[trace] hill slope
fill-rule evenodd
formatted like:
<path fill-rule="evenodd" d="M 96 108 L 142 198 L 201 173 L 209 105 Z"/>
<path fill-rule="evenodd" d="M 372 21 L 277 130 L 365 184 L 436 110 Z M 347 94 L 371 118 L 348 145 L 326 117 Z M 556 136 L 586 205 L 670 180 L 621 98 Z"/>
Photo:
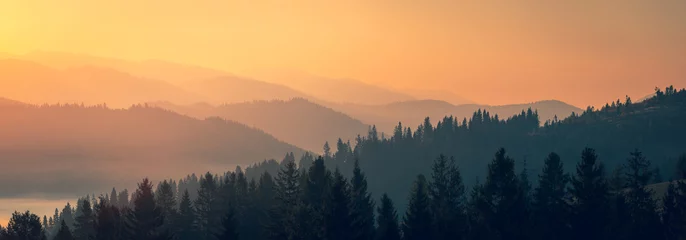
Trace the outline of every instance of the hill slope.
<path fill-rule="evenodd" d="M 199 104 L 188 106 L 182 106 L 165 103 L 153 103 L 154 105 L 198 118 L 203 118 L 211 116 L 217 116 L 261 129 L 277 138 L 315 152 L 321 152 L 323 143 L 327 141 L 334 143 L 339 138 L 353 141 L 358 134 L 366 134 L 369 126 L 344 114 L 303 99 L 293 99 L 288 101 L 261 101 L 222 105 L 217 107 L 204 104 Z"/>
<path fill-rule="evenodd" d="M 21 196 L 35 192 L 53 196 L 61 194 L 74 195 L 73 190 L 81 194 L 114 186 L 131 186 L 136 180 L 146 176 L 155 179 L 180 176 L 189 172 L 222 172 L 239 164 L 245 165 L 266 159 L 281 158 L 286 152 L 303 153 L 302 149 L 280 141 L 268 134 L 241 124 L 216 118 L 200 120 L 157 108 L 136 106 L 125 110 L 113 110 L 102 107 L 58 106 L 14 106 L 0 106 L 3 116 L 0 120 L 0 162 L 4 163 L 0 171 L 0 192 L 6 196 Z M 124 179 L 131 182 L 122 182 L 118 179 Z"/>
<path fill-rule="evenodd" d="M 376 125 L 379 130 L 388 133 L 392 132 L 393 128 L 401 121 L 405 126 L 416 126 L 423 122 L 425 117 L 429 117 L 434 123 L 438 120 L 446 116 L 453 116 L 459 120 L 465 118 L 469 118 L 479 109 L 486 110 L 494 114 L 498 114 L 501 119 L 505 119 L 530 108 L 534 110 L 538 110 L 541 121 L 544 122 L 557 116 L 561 119 L 568 116 L 573 112 L 579 113 L 583 110 L 563 102 L 551 100 L 524 104 L 518 104 L 495 106 L 471 104 L 459 105 L 453 105 L 445 101 L 433 100 L 416 100 L 412 101 L 399 102 L 383 105 L 337 104 L 331 104 L 327 106 L 347 114 L 366 123 Z"/>
<path fill-rule="evenodd" d="M 133 104 L 142 102 L 166 100 L 186 104 L 204 100 L 202 96 L 188 92 L 166 82 L 150 79 L 137 77 L 124 72 L 106 68 L 88 66 L 61 70 L 55 69 L 30 61 L 11 59 L 0 60 L 0 96 L 36 104 L 60 102 L 94 104 L 106 103 L 111 106 L 120 107 L 127 107 Z"/>

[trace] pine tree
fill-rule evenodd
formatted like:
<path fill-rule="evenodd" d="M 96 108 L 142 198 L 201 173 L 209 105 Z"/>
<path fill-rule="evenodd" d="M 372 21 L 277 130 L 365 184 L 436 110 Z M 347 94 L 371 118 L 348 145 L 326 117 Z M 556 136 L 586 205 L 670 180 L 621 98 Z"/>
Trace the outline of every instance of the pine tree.
<path fill-rule="evenodd" d="M 45 240 L 46 237 L 42 228 L 41 223 L 40 217 L 28 211 L 21 213 L 15 211 L 9 221 L 7 227 L 3 233 L 4 236 L 0 236 L 6 239 L 11 240 Z"/>
<path fill-rule="evenodd" d="M 492 231 L 490 232 L 496 236 L 519 239 L 526 238 L 527 233 L 525 227 L 527 225 L 526 198 L 518 178 L 514 172 L 514 160 L 507 156 L 505 150 L 501 148 L 497 151 L 493 160 L 488 166 L 488 173 L 486 181 L 480 188 L 480 192 L 476 201 L 477 208 L 479 213 L 485 222 Z"/>
<path fill-rule="evenodd" d="M 572 187 L 570 190 L 573 202 L 572 230 L 574 234 L 575 239 L 607 239 L 607 228 L 609 220 L 609 211 L 610 207 L 609 200 L 608 184 L 604 176 L 604 168 L 602 164 L 597 161 L 597 156 L 594 149 L 589 148 L 585 148 L 582 153 L 581 162 L 577 163 L 576 174 L 572 179 Z"/>
<path fill-rule="evenodd" d="M 383 194 L 380 201 L 380 205 L 377 209 L 378 215 L 377 222 L 377 226 L 374 239 L 379 240 L 399 240 L 401 239 L 399 226 L 398 221 L 398 216 L 392 201 L 387 194 Z"/>
<path fill-rule="evenodd" d="M 132 240 L 167 239 L 169 238 L 168 233 L 162 231 L 161 228 L 164 223 L 164 219 L 161 210 L 157 207 L 155 203 L 152 183 L 146 178 L 138 184 L 138 188 L 134 193 L 133 197 L 132 208 L 127 217 L 127 224 L 128 233 Z"/>
<path fill-rule="evenodd" d="M 74 223 L 75 221 L 73 215 L 74 215 L 72 205 L 71 207 L 70 203 L 67 203 L 60 213 L 60 217 L 59 218 L 60 220 L 64 220 L 67 225 L 70 229 L 74 229 Z"/>
<path fill-rule="evenodd" d="M 231 206 L 227 210 L 227 212 L 222 220 L 222 229 L 220 233 L 216 235 L 215 239 L 220 240 L 235 240 L 239 239 L 239 232 L 238 227 L 239 225 L 238 220 L 236 217 L 236 212 L 235 207 Z"/>
<path fill-rule="evenodd" d="M 120 212 L 118 208 L 102 198 L 97 207 L 95 226 L 95 239 L 100 240 L 117 240 L 123 238 L 123 220 Z"/>
<path fill-rule="evenodd" d="M 641 152 L 636 149 L 630 153 L 631 157 L 627 159 L 626 167 L 627 171 L 626 176 L 628 184 L 628 191 L 626 195 L 628 207 L 632 221 L 630 228 L 631 233 L 630 235 L 631 239 L 636 239 L 661 238 L 660 223 L 660 219 L 656 209 L 656 203 L 653 197 L 653 191 L 645 186 L 651 181 L 653 172 L 650 168 L 650 161 L 645 158 Z"/>
<path fill-rule="evenodd" d="M 374 238 L 374 203 L 370 193 L 368 193 L 366 176 L 361 170 L 359 166 L 359 162 L 356 158 L 354 165 L 353 176 L 351 180 L 351 216 L 353 219 L 353 230 L 354 228 L 352 239 L 355 240 L 370 240 Z"/>
<path fill-rule="evenodd" d="M 432 215 L 430 209 L 430 204 L 428 184 L 425 177 L 423 175 L 419 175 L 416 180 L 409 198 L 409 202 L 407 211 L 404 217 L 402 226 L 404 239 L 408 240 L 433 239 L 432 232 Z"/>
<path fill-rule="evenodd" d="M 675 182 L 670 182 L 668 189 L 663 199 L 663 210 L 662 212 L 663 228 L 665 234 L 665 238 L 669 240 L 683 240 L 686 236 L 686 183 L 680 181 Z"/>
<path fill-rule="evenodd" d="M 193 240 L 197 236 L 194 227 L 195 216 L 188 190 L 185 190 L 182 196 L 180 201 L 178 214 L 174 221 L 175 229 L 176 229 L 175 234 L 178 240 Z"/>
<path fill-rule="evenodd" d="M 210 240 L 222 230 L 217 227 L 221 225 L 222 214 L 218 208 L 218 201 L 220 200 L 218 194 L 218 185 L 213 175 L 207 172 L 204 177 L 200 179 L 200 188 L 198 192 L 198 196 L 195 201 L 196 223 L 198 234 L 198 239 L 205 240 Z"/>
<path fill-rule="evenodd" d="M 177 213 L 176 207 L 177 205 L 175 193 L 175 189 L 173 189 L 170 181 L 164 180 L 158 187 L 156 194 L 155 192 L 155 197 L 156 205 L 160 210 L 162 214 L 163 218 L 167 220 L 165 223 L 165 227 L 170 228 L 171 226 L 171 221 L 168 221 L 173 218 Z M 168 229 L 166 230 L 172 230 Z"/>
<path fill-rule="evenodd" d="M 444 155 L 440 155 L 434 162 L 432 169 L 432 181 L 430 182 L 429 191 L 433 218 L 432 223 L 434 227 L 432 236 L 436 239 L 461 239 L 465 237 L 466 225 L 466 217 L 464 213 L 464 206 L 465 200 L 464 191 L 464 187 L 459 170 L 452 158 L 449 162 Z"/>
<path fill-rule="evenodd" d="M 58 230 L 52 240 L 75 240 L 75 238 L 73 236 L 71 231 L 63 219 L 58 225 Z"/>
<path fill-rule="evenodd" d="M 347 179 L 342 175 L 338 169 L 335 170 L 331 185 L 331 190 L 329 191 L 327 204 L 325 207 L 325 216 L 324 214 L 326 239 L 333 240 L 347 240 L 352 238 L 353 229 L 352 220 L 350 213 L 350 191 Z"/>
<path fill-rule="evenodd" d="M 115 188 L 113 188 L 109 197 L 109 204 L 114 206 L 116 207 L 120 207 L 119 203 L 118 202 L 119 198 L 118 200 L 117 192 Z"/>
<path fill-rule="evenodd" d="M 326 169 L 323 157 L 318 157 L 309 169 L 306 174 L 303 174 L 304 180 L 302 188 L 303 190 L 303 205 L 300 211 L 304 211 L 299 214 L 310 215 L 306 218 L 302 218 L 305 222 L 301 223 L 310 227 L 309 233 L 318 238 L 324 238 L 326 234 L 325 205 L 332 181 L 331 172 Z"/>
<path fill-rule="evenodd" d="M 554 240 L 569 239 L 570 231 L 568 227 L 569 210 L 570 210 L 567 200 L 566 189 L 570 177 L 564 173 L 564 168 L 559 156 L 555 153 L 550 153 L 545 160 L 543 170 L 539 176 L 538 185 L 534 192 L 534 200 L 533 205 L 535 224 L 538 239 L 549 239 Z"/>
<path fill-rule="evenodd" d="M 77 240 L 89 240 L 95 237 L 95 218 L 91 204 L 87 197 L 84 199 L 82 199 L 79 205 L 80 212 L 75 219 L 74 238 Z"/>
<path fill-rule="evenodd" d="M 300 175 L 294 162 L 288 162 L 279 172 L 275 182 L 275 198 L 276 202 L 270 213 L 270 222 L 268 226 L 268 233 L 269 239 L 280 240 L 286 239 L 288 240 L 303 239 L 301 232 L 302 230 L 298 223 L 298 213 L 302 205 L 300 189 Z"/>

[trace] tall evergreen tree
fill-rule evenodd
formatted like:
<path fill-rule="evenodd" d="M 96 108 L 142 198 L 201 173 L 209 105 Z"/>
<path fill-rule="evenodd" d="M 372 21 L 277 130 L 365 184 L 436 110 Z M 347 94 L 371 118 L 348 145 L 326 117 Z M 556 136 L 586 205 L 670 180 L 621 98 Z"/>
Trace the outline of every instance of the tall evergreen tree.
<path fill-rule="evenodd" d="M 171 223 L 170 219 L 174 218 L 177 213 L 177 205 L 175 193 L 176 189 L 172 189 L 171 181 L 164 180 L 158 187 L 155 197 L 156 205 L 160 210 L 165 221 L 165 227 L 171 228 Z M 171 229 L 167 229 L 167 230 L 171 231 Z"/>
<path fill-rule="evenodd" d="M 356 240 L 370 240 L 374 238 L 374 203 L 370 193 L 367 191 L 367 182 L 365 174 L 361 170 L 359 164 L 359 160 L 355 159 L 354 165 L 353 176 L 351 180 L 351 216 L 353 220 L 352 225 L 354 231 L 351 239 Z"/>
<path fill-rule="evenodd" d="M 239 231 L 238 227 L 239 225 L 238 220 L 236 216 L 236 211 L 234 206 L 230 206 L 227 210 L 227 212 L 222 220 L 222 228 L 221 232 L 216 235 L 216 240 L 235 240 L 239 239 Z"/>
<path fill-rule="evenodd" d="M 466 219 L 464 207 L 466 199 L 464 195 L 465 188 L 458 168 L 453 159 L 447 160 L 446 156 L 440 155 L 434 162 L 432 169 L 432 179 L 430 183 L 429 189 L 431 209 L 434 217 L 432 221 L 434 228 L 434 232 L 432 236 L 436 239 L 461 239 L 465 237 L 466 225 Z"/>
<path fill-rule="evenodd" d="M 174 221 L 175 230 L 175 235 L 178 240 L 191 240 L 196 239 L 197 235 L 194 227 L 195 215 L 194 211 L 188 190 L 185 190 L 183 193 L 180 201 L 178 214 Z"/>
<path fill-rule="evenodd" d="M 80 211 L 75 220 L 75 226 L 73 234 L 76 240 L 89 240 L 95 237 L 95 218 L 91 204 L 91 203 L 87 196 L 86 198 L 80 201 L 79 206 Z"/>
<path fill-rule="evenodd" d="M 398 221 L 398 216 L 396 210 L 392 201 L 387 194 L 383 194 L 380 201 L 380 205 L 377 209 L 378 214 L 377 223 L 377 227 L 374 239 L 379 240 L 399 240 L 401 239 L 399 226 Z"/>
<path fill-rule="evenodd" d="M 129 194 L 127 189 L 123 189 L 118 195 L 118 201 L 117 201 L 119 209 L 125 209 L 130 207 L 129 200 Z"/>
<path fill-rule="evenodd" d="M 670 182 L 668 189 L 663 199 L 662 219 L 663 223 L 663 230 L 665 235 L 665 239 L 670 240 L 681 240 L 686 238 L 686 184 L 682 181 L 678 181 L 674 182 Z"/>
<path fill-rule="evenodd" d="M 347 179 L 342 175 L 338 169 L 335 170 L 331 185 L 331 190 L 329 191 L 327 204 L 325 207 L 325 216 L 324 214 L 326 239 L 333 240 L 347 240 L 352 238 L 353 229 L 352 218 L 350 214 L 350 191 Z"/>
<path fill-rule="evenodd" d="M 118 202 L 119 198 L 118 200 L 117 192 L 115 188 L 113 188 L 111 192 L 109 198 L 109 204 L 115 206 L 115 207 L 119 207 L 120 206 Z"/>
<path fill-rule="evenodd" d="M 480 192 L 476 201 L 477 208 L 480 215 L 493 231 L 490 233 L 500 238 L 509 238 L 522 239 L 527 238 L 526 234 L 527 218 L 526 205 L 524 193 L 518 178 L 514 172 L 514 160 L 506 155 L 505 149 L 502 148 L 497 151 L 493 160 L 488 166 L 488 173 L 486 181 L 480 188 Z"/>
<path fill-rule="evenodd" d="M 299 211 L 302 206 L 300 187 L 300 175 L 295 162 L 288 162 L 279 172 L 275 182 L 275 196 L 276 204 L 270 212 L 270 222 L 268 226 L 268 231 L 269 239 L 280 240 L 284 239 L 289 240 L 303 239 L 301 226 L 298 223 L 298 217 Z"/>
<path fill-rule="evenodd" d="M 123 231 L 123 220 L 120 212 L 118 208 L 110 203 L 106 199 L 101 199 L 97 207 L 95 226 L 95 240 L 118 240 L 124 238 Z"/>
<path fill-rule="evenodd" d="M 198 239 L 205 240 L 210 240 L 215 239 L 215 236 L 222 230 L 218 227 L 221 226 L 222 213 L 218 207 L 219 196 L 218 193 L 218 185 L 213 175 L 207 172 L 204 177 L 200 179 L 200 188 L 198 191 L 198 196 L 195 201 L 196 225 L 198 232 Z"/>
<path fill-rule="evenodd" d="M 429 187 L 426 179 L 423 175 L 419 175 L 414 184 L 409 199 L 408 209 L 404 217 L 402 227 L 404 239 L 408 240 L 433 239 L 432 233 L 433 231 L 431 222 L 432 220 L 432 216 L 430 208 Z"/>
<path fill-rule="evenodd" d="M 538 178 L 538 186 L 534 191 L 534 196 L 533 207 L 537 239 L 545 239 L 556 240 L 569 239 L 570 233 L 568 221 L 570 216 L 569 212 L 570 208 L 567 199 L 566 187 L 569 181 L 569 176 L 564 173 L 564 168 L 559 156 L 555 153 L 550 153 L 545 160 L 543 169 L 541 174 Z"/>
<path fill-rule="evenodd" d="M 305 220 L 304 224 L 310 227 L 309 233 L 318 238 L 325 238 L 326 234 L 325 204 L 328 196 L 332 181 L 331 172 L 326 169 L 325 162 L 322 157 L 318 157 L 304 176 L 305 180 L 302 187 L 303 191 L 303 204 L 304 204 L 300 210 L 302 214 L 310 215 Z"/>
<path fill-rule="evenodd" d="M 73 236 L 71 231 L 63 219 L 58 225 L 57 223 L 58 229 L 58 230 L 52 240 L 75 240 L 75 238 Z"/>
<path fill-rule="evenodd" d="M 25 213 L 14 212 L 8 223 L 7 228 L 3 232 L 4 238 L 10 240 L 45 240 L 46 238 L 41 223 L 40 217 L 28 211 L 24 212 Z"/>
<path fill-rule="evenodd" d="M 607 229 L 609 221 L 609 187 L 604 175 L 604 168 L 602 164 L 597 161 L 597 156 L 594 149 L 589 148 L 585 148 L 582 153 L 581 160 L 577 165 L 576 170 L 576 175 L 571 179 L 572 186 L 570 190 L 573 203 L 572 229 L 575 239 L 608 239 L 608 234 Z"/>
<path fill-rule="evenodd" d="M 626 175 L 628 186 L 628 191 L 626 195 L 629 212 L 632 219 L 630 229 L 631 233 L 630 235 L 631 239 L 636 239 L 661 238 L 660 223 L 660 219 L 658 214 L 655 200 L 653 198 L 653 191 L 645 187 L 651 181 L 653 172 L 650 166 L 650 161 L 645 158 L 642 153 L 636 149 L 629 154 L 631 155 L 627 160 L 626 167 L 627 171 Z"/>
<path fill-rule="evenodd" d="M 146 178 L 138 185 L 138 189 L 134 192 L 132 208 L 127 217 L 127 222 L 128 234 L 132 240 L 156 240 L 169 239 L 170 237 L 168 233 L 164 232 L 161 228 L 164 223 L 164 218 L 160 209 L 156 205 L 154 196 L 152 183 Z"/>

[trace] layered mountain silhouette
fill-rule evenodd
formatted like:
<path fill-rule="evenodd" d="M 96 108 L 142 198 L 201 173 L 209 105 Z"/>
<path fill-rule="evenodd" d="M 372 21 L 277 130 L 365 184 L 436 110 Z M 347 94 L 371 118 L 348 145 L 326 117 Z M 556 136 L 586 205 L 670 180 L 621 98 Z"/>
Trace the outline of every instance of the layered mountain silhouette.
<path fill-rule="evenodd" d="M 34 62 L 14 59 L 0 60 L 0 96 L 36 104 L 49 103 L 84 103 L 88 105 L 103 103 L 116 107 L 123 107 L 142 102 L 166 100 L 182 103 L 191 103 L 206 100 L 203 96 L 185 90 L 163 81 L 138 77 L 130 74 L 112 69 L 91 66 L 70 68 L 62 70 L 51 68 Z"/>
<path fill-rule="evenodd" d="M 235 121 L 261 129 L 277 138 L 312 151 L 321 152 L 324 142 L 335 143 L 339 137 L 344 141 L 355 139 L 358 134 L 366 135 L 369 126 L 349 116 L 326 107 L 316 104 L 305 99 L 298 98 L 286 101 L 277 100 L 271 101 L 259 101 L 221 105 L 216 107 L 208 104 L 199 104 L 184 106 L 176 105 L 166 102 L 150 103 L 153 105 L 198 118 L 204 118 L 212 116 L 217 116 Z"/>
<path fill-rule="evenodd" d="M 156 179 L 179 176 L 188 172 L 223 171 L 265 159 L 281 159 L 286 152 L 293 152 L 297 155 L 303 154 L 304 150 L 281 141 L 262 131 L 236 122 L 215 118 L 200 120 L 158 108 L 139 106 L 115 110 L 100 106 L 61 105 L 41 106 L 22 104 L 9 100 L 2 100 L 0 104 L 0 110 L 3 116 L 0 120 L 0 162 L 4 163 L 0 171 L 0 185 L 15 184 L 24 184 L 24 187 L 14 187 L 0 186 L 5 196 L 19 196 L 30 193 L 23 190 L 51 194 L 82 192 L 104 189 L 114 184 L 122 186 L 133 186 L 134 181 L 143 175 Z M 120 182 L 121 178 L 131 182 Z M 153 167 L 156 171 L 147 171 Z M 62 188 L 70 188 L 69 192 Z"/>
<path fill-rule="evenodd" d="M 191 81 L 178 85 L 187 90 L 209 98 L 213 104 L 219 104 L 238 103 L 248 101 L 271 100 L 281 100 L 295 98 L 305 98 L 308 96 L 303 93 L 282 85 L 274 84 L 251 79 L 229 76 L 224 76 L 207 79 L 202 79 Z"/>
<path fill-rule="evenodd" d="M 489 111 L 493 114 L 497 114 L 501 119 L 505 119 L 530 108 L 538 111 L 541 122 L 552 119 L 556 116 L 560 119 L 566 118 L 573 112 L 579 113 L 583 111 L 576 107 L 557 100 L 550 100 L 524 104 L 516 104 L 496 106 L 472 104 L 454 105 L 444 101 L 436 100 L 416 100 L 380 105 L 344 104 L 331 104 L 329 107 L 336 109 L 366 123 L 376 125 L 379 131 L 387 132 L 392 132 L 393 128 L 400 122 L 407 126 L 416 126 L 423 122 L 425 117 L 431 118 L 434 122 L 446 116 L 453 116 L 460 120 L 464 118 L 470 118 L 472 114 L 480 109 Z"/>

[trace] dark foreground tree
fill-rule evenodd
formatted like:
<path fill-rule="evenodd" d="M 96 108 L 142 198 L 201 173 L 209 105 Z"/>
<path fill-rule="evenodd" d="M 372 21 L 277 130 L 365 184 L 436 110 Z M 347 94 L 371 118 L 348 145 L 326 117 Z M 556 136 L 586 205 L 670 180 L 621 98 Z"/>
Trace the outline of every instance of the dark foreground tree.
<path fill-rule="evenodd" d="M 550 153 L 545 160 L 543 171 L 539 176 L 538 185 L 534 192 L 534 200 L 533 205 L 535 224 L 536 239 L 549 239 L 554 240 L 569 239 L 570 231 L 568 224 L 570 215 L 569 213 L 570 207 L 567 201 L 566 188 L 569 181 L 568 175 L 564 173 L 563 166 L 559 156 L 555 153 Z"/>
<path fill-rule="evenodd" d="M 239 240 L 239 231 L 238 227 L 239 225 L 238 220 L 236 217 L 236 211 L 234 207 L 230 206 L 225 216 L 222 220 L 222 229 L 221 233 L 217 234 L 216 237 L 217 240 Z"/>
<path fill-rule="evenodd" d="M 434 162 L 432 169 L 432 179 L 429 186 L 430 202 L 433 217 L 432 222 L 434 227 L 432 236 L 436 239 L 461 239 L 465 237 L 466 229 L 465 203 L 466 199 L 464 194 L 465 190 L 459 170 L 453 158 L 449 160 L 441 154 Z"/>
<path fill-rule="evenodd" d="M 387 194 L 383 194 L 380 201 L 380 205 L 377 209 L 378 214 L 377 223 L 377 228 L 375 234 L 375 240 L 399 240 L 401 239 L 397 213 L 392 201 Z"/>
<path fill-rule="evenodd" d="M 426 179 L 424 175 L 419 175 L 416 180 L 409 198 L 408 208 L 403 220 L 402 230 L 404 239 L 409 240 L 432 239 L 432 215 L 430 210 L 429 187 Z"/>
<path fill-rule="evenodd" d="M 2 238 L 10 240 L 45 240 L 46 238 L 41 223 L 40 218 L 36 215 L 28 211 L 24 212 L 25 213 L 14 212 L 4 232 Z"/>
<path fill-rule="evenodd" d="M 645 158 L 641 152 L 637 150 L 631 152 L 626 164 L 626 177 L 628 184 L 628 193 L 626 193 L 626 198 L 630 215 L 631 223 L 629 228 L 630 234 L 630 239 L 646 239 L 651 238 L 660 239 L 662 232 L 660 228 L 660 218 L 657 209 L 656 203 L 653 197 L 653 190 L 645 188 L 651 180 L 653 172 L 650 167 L 651 163 Z"/>
<path fill-rule="evenodd" d="M 62 220 L 58 225 L 59 227 L 59 229 L 56 234 L 52 240 L 74 240 L 74 238 L 71 231 L 65 222 L 65 221 Z"/>
<path fill-rule="evenodd" d="M 153 187 L 150 181 L 146 177 L 142 182 L 138 184 L 138 188 L 133 195 L 133 208 L 128 215 L 128 234 L 132 240 L 158 240 L 169 239 L 170 237 L 168 233 L 162 231 L 161 228 L 164 223 L 162 212 L 156 205 L 153 192 Z"/>
<path fill-rule="evenodd" d="M 352 228 L 354 229 L 352 239 L 357 240 L 371 240 L 374 236 L 374 202 L 370 194 L 367 189 L 367 182 L 365 174 L 362 171 L 359 166 L 359 161 L 355 160 L 353 172 L 353 176 L 351 180 L 351 206 Z"/>
<path fill-rule="evenodd" d="M 576 170 L 576 174 L 572 179 L 572 187 L 570 191 L 573 203 L 572 229 L 575 239 L 587 239 L 591 240 L 596 239 L 608 239 L 608 235 L 609 211 L 610 207 L 609 200 L 608 184 L 605 178 L 603 165 L 597 161 L 597 156 L 594 149 L 586 148 L 582 151 L 581 162 L 577 164 Z"/>

